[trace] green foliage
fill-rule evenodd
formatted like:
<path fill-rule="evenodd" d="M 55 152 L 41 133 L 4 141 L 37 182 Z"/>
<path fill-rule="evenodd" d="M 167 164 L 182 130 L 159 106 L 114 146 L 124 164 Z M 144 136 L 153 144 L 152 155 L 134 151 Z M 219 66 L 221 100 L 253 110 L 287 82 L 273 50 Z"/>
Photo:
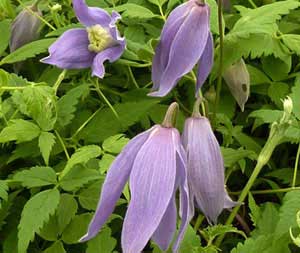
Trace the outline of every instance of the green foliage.
<path fill-rule="evenodd" d="M 0 54 L 1 56 L 7 47 L 9 43 L 10 35 L 10 28 L 9 30 L 10 25 L 10 21 L 8 20 L 4 20 L 0 22 L 0 35 L 1 33 L 0 42 Z"/>
<path fill-rule="evenodd" d="M 112 253 L 115 247 L 117 242 L 111 235 L 111 228 L 110 230 L 107 226 L 106 228 L 102 229 L 100 233 L 93 239 L 88 242 L 86 253 Z"/>
<path fill-rule="evenodd" d="M 54 134 L 47 132 L 41 132 L 40 136 L 39 137 L 39 147 L 44 160 L 46 165 L 48 165 L 49 161 L 49 159 L 50 153 L 52 149 L 54 144 L 55 144 L 55 138 Z"/>

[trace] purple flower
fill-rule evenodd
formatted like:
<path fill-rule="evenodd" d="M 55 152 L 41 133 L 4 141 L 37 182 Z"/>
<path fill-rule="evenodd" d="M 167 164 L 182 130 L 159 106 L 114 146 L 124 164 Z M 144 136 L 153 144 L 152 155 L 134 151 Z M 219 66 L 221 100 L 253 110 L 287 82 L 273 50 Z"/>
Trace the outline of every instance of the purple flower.
<path fill-rule="evenodd" d="M 187 225 L 189 221 L 188 188 L 187 184 L 186 163 L 185 152 L 181 143 L 179 132 L 174 128 L 156 125 L 149 130 L 137 136 L 130 141 L 113 163 L 106 177 L 96 212 L 89 226 L 87 234 L 81 238 L 81 241 L 89 240 L 95 236 L 113 211 L 115 205 L 121 194 L 126 183 L 129 178 L 131 194 L 131 200 L 124 221 L 122 233 L 122 243 L 123 253 L 140 253 L 146 245 L 151 237 L 161 249 L 166 250 L 172 241 L 176 228 L 177 212 L 176 208 L 175 195 L 178 187 L 180 190 L 181 200 L 182 220 L 179 232 L 173 246 L 174 251 L 177 251 Z"/>
<path fill-rule="evenodd" d="M 207 118 L 199 116 L 195 116 L 187 119 L 185 123 L 184 131 L 182 136 L 183 144 L 187 153 L 188 182 L 189 186 L 191 203 L 191 210 L 194 211 L 194 201 L 198 208 L 202 211 L 207 218 L 209 222 L 217 223 L 217 218 L 224 208 L 230 208 L 236 205 L 238 203 L 232 201 L 225 190 L 224 179 L 224 165 L 220 147 Z"/>
<path fill-rule="evenodd" d="M 167 95 L 177 83 L 181 77 L 190 72 L 198 62 L 198 70 L 196 90 L 196 96 L 198 96 L 198 92 L 201 87 L 207 78 L 212 67 L 213 61 L 213 39 L 209 28 L 210 22 L 210 13 L 209 6 L 205 4 L 201 4 L 198 0 L 189 0 L 189 1 L 179 6 L 171 12 L 165 24 L 162 32 L 160 41 L 156 49 L 156 52 L 153 61 L 152 70 L 153 92 L 148 95 L 161 97 Z"/>
<path fill-rule="evenodd" d="M 120 36 L 115 23 L 121 18 L 119 14 L 113 11 L 111 17 L 105 10 L 94 7 L 89 7 L 86 5 L 84 0 L 73 0 L 73 7 L 78 19 L 86 28 L 71 29 L 62 34 L 54 44 L 50 46 L 49 51 L 50 55 L 42 60 L 43 63 L 51 64 L 64 69 L 80 69 L 90 67 L 92 68 L 92 75 L 102 78 L 104 77 L 105 71 L 103 63 L 106 60 L 113 62 L 120 58 L 125 48 L 125 39 Z"/>

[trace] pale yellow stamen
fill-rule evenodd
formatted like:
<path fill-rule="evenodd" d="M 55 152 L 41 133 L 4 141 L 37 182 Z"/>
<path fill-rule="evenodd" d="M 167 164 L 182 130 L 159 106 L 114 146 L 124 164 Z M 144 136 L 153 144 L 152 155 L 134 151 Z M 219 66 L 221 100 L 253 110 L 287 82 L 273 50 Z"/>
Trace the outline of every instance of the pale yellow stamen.
<path fill-rule="evenodd" d="M 88 38 L 90 43 L 88 47 L 89 50 L 96 53 L 100 52 L 109 47 L 114 43 L 114 41 L 109 32 L 100 25 L 98 24 L 87 28 Z"/>

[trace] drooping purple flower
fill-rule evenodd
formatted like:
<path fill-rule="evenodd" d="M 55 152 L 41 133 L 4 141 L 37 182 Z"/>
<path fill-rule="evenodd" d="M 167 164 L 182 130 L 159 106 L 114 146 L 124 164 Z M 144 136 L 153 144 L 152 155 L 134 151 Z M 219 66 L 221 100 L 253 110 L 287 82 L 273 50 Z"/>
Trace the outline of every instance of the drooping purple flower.
<path fill-rule="evenodd" d="M 78 19 L 86 28 L 71 29 L 62 34 L 55 43 L 50 46 L 49 51 L 50 55 L 40 61 L 65 69 L 79 69 L 91 67 L 93 76 L 97 76 L 103 78 L 105 73 L 105 69 L 103 63 L 107 60 L 113 62 L 120 58 L 125 48 L 126 43 L 124 38 L 120 36 L 115 23 L 122 17 L 117 12 L 113 11 L 111 17 L 104 9 L 93 7 L 88 7 L 84 0 L 73 0 L 73 8 Z"/>
<path fill-rule="evenodd" d="M 87 234 L 81 238 L 81 241 L 89 240 L 95 236 L 113 211 L 115 205 L 120 196 L 125 185 L 128 179 L 131 193 L 131 198 L 127 212 L 124 221 L 122 233 L 122 245 L 123 253 L 137 253 L 141 252 L 151 237 L 161 249 L 166 250 L 172 241 L 176 228 L 177 212 L 176 208 L 175 193 L 179 187 L 181 195 L 181 201 L 182 219 L 179 232 L 173 246 L 174 251 L 177 251 L 187 225 L 189 220 L 188 190 L 186 168 L 186 155 L 180 140 L 180 134 L 175 128 L 158 125 L 156 125 L 149 130 L 133 138 L 116 158 L 109 170 L 102 188 L 101 196 L 94 216 L 89 226 Z"/>
<path fill-rule="evenodd" d="M 201 87 L 207 78 L 212 67 L 213 61 L 213 38 L 209 28 L 210 22 L 210 10 L 208 5 L 200 3 L 198 0 L 189 0 L 189 1 L 179 6 L 172 11 L 165 24 L 162 31 L 160 41 L 157 47 L 153 61 L 152 70 L 153 92 L 148 95 L 161 97 L 167 95 L 177 83 L 181 77 L 190 72 L 198 62 L 198 69 L 196 91 L 196 96 L 198 96 L 198 92 Z"/>
<path fill-rule="evenodd" d="M 217 223 L 217 219 L 224 208 L 230 208 L 236 205 L 238 203 L 232 201 L 228 195 L 224 183 L 224 164 L 219 144 L 213 132 L 209 121 L 207 118 L 195 115 L 195 116 L 187 119 L 186 121 L 182 138 L 183 144 L 187 153 L 188 185 L 189 183 L 191 210 L 194 210 L 194 203 L 204 214 L 207 218 L 209 222 Z"/>

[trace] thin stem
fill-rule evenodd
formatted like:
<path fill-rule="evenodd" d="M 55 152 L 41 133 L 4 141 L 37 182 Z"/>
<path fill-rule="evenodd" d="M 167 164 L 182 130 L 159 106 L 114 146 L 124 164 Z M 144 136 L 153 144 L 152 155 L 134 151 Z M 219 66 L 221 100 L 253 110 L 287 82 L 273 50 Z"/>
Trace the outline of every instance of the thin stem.
<path fill-rule="evenodd" d="M 250 194 L 257 195 L 269 194 L 284 193 L 289 192 L 295 190 L 300 190 L 300 187 L 291 187 L 287 188 L 276 189 L 264 190 L 258 190 L 250 191 L 252 193 Z M 237 192 L 229 192 L 230 195 L 239 195 L 242 193 L 239 191 Z"/>
<path fill-rule="evenodd" d="M 140 88 L 134 76 L 130 66 L 128 66 L 128 70 L 130 77 L 132 80 L 135 86 L 135 87 L 139 89 Z"/>
<path fill-rule="evenodd" d="M 248 0 L 249 4 L 254 8 L 257 8 L 256 4 L 252 1 L 254 0 Z"/>
<path fill-rule="evenodd" d="M 198 231 L 198 230 L 200 227 L 202 223 L 205 218 L 205 216 L 201 214 L 199 214 L 195 223 L 194 227 L 194 231 Z"/>
<path fill-rule="evenodd" d="M 157 6 L 159 7 L 159 9 L 161 16 L 164 21 L 165 23 L 166 21 L 166 17 L 162 9 L 162 6 L 161 5 Z"/>
<path fill-rule="evenodd" d="M 300 150 L 300 144 L 299 144 L 297 153 L 296 158 L 294 169 L 294 173 L 293 177 L 292 186 L 294 188 L 296 184 L 297 174 L 298 166 L 299 162 Z"/>
<path fill-rule="evenodd" d="M 57 130 L 54 130 L 55 133 L 63 149 L 67 159 L 68 161 L 70 158 L 69 154 L 63 140 Z"/>
<path fill-rule="evenodd" d="M 29 86 L 12 87 L 4 86 L 2 86 L 1 88 L 0 86 L 0 90 L 22 90 L 26 88 L 27 87 Z"/>
<path fill-rule="evenodd" d="M 216 96 L 214 112 L 214 118 L 216 117 L 216 113 L 219 103 L 221 90 L 222 88 L 222 83 L 223 65 L 223 59 L 224 51 L 223 53 L 224 41 L 223 27 L 222 10 L 222 0 L 218 0 L 218 20 L 220 41 L 219 54 L 219 70 L 217 84 L 216 92 Z"/>
<path fill-rule="evenodd" d="M 177 113 L 179 109 L 178 103 L 177 102 L 173 102 L 169 107 L 165 115 L 165 117 L 161 125 L 164 127 L 169 128 L 170 128 L 174 127 L 176 123 L 176 119 Z"/>
<path fill-rule="evenodd" d="M 28 7 L 21 2 L 21 0 L 17 0 L 18 3 L 25 9 L 34 16 L 40 20 L 50 28 L 53 30 L 55 30 L 57 29 L 53 26 L 47 21 L 36 12 L 33 11 Z"/>
<path fill-rule="evenodd" d="M 56 95 L 57 93 L 57 91 L 60 85 L 64 79 L 67 72 L 67 71 L 65 68 L 58 77 L 58 78 L 53 86 L 53 88 Z"/>
<path fill-rule="evenodd" d="M 117 119 L 119 120 L 120 118 L 118 114 L 115 110 L 114 108 L 109 101 L 102 92 L 99 85 L 98 79 L 96 79 L 96 81 L 95 85 L 96 91 L 98 94 L 105 102 L 109 107 Z"/>

